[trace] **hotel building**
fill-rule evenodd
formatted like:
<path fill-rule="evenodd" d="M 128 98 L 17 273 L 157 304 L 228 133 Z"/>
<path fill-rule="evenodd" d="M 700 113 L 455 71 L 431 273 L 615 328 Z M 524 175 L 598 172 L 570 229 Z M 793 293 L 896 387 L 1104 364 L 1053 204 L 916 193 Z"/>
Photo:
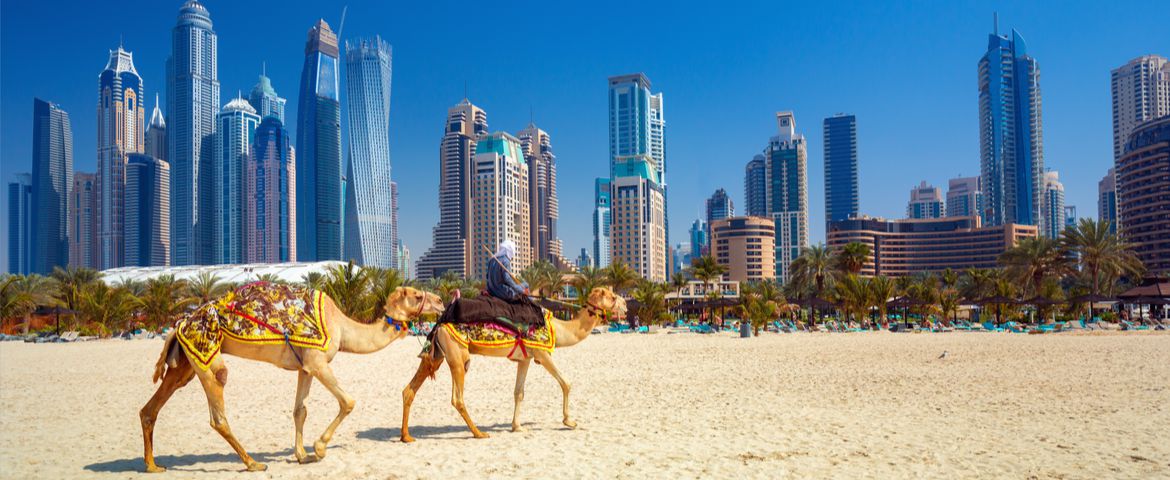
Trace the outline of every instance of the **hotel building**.
<path fill-rule="evenodd" d="M 1119 232 L 1123 239 L 1132 244 L 1139 259 L 1144 263 L 1148 273 L 1154 275 L 1170 275 L 1170 115 L 1140 125 L 1134 129 L 1125 147 L 1125 152 L 1118 161 L 1116 169 L 1117 179 L 1116 199 L 1119 217 Z"/>
<path fill-rule="evenodd" d="M 728 218 L 714 221 L 711 225 L 712 237 L 712 254 L 717 263 L 727 268 L 725 279 L 740 282 L 754 281 L 772 279 L 776 277 L 775 262 L 775 223 L 768 218 L 743 216 Z"/>

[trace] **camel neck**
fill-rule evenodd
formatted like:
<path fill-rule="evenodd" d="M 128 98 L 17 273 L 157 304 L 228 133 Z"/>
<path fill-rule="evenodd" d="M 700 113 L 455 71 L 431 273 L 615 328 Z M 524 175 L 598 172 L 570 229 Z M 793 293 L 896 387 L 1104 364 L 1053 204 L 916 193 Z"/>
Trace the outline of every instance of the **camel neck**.
<path fill-rule="evenodd" d="M 379 321 L 371 324 L 364 324 L 353 320 L 342 314 L 339 318 L 341 335 L 340 344 L 340 351 L 352 353 L 371 353 L 381 350 L 395 340 L 405 335 L 405 330 L 398 330 L 383 321 Z"/>
<path fill-rule="evenodd" d="M 597 324 L 599 319 L 591 315 L 585 309 L 581 309 L 571 320 L 566 321 L 553 318 L 551 321 L 553 326 L 556 330 L 556 347 L 565 347 L 574 345 L 582 341 L 590 335 L 593 329 Z"/>

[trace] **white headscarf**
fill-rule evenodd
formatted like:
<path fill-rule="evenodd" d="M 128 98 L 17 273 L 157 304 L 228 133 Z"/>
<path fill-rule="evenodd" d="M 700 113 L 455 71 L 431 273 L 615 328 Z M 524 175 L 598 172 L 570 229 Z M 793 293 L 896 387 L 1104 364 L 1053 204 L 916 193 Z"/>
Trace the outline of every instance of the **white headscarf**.
<path fill-rule="evenodd" d="M 497 251 L 495 256 L 503 256 L 509 259 L 515 258 L 516 250 L 516 246 L 514 242 L 510 239 L 506 239 L 500 243 Z"/>

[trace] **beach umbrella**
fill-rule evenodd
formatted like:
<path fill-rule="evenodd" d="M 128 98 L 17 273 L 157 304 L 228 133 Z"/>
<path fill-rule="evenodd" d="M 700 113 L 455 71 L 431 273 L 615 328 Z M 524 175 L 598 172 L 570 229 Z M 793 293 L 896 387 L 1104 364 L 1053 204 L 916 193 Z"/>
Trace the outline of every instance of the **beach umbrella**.
<path fill-rule="evenodd" d="M 1119 300 L 1115 297 L 1097 294 L 1087 294 L 1074 297 L 1067 301 L 1071 303 L 1087 303 L 1089 311 L 1089 319 L 1093 319 L 1093 303 L 1104 302 L 1114 302 Z"/>
<path fill-rule="evenodd" d="M 1002 324 L 1002 305 L 1009 304 L 1017 304 L 1017 300 L 1001 295 L 994 295 L 996 296 L 987 297 L 979 300 L 973 303 L 980 306 L 989 305 L 995 305 L 996 321 L 996 325 Z"/>
<path fill-rule="evenodd" d="M 59 306 L 55 306 L 53 307 L 41 307 L 33 311 L 35 315 L 55 315 L 55 326 L 56 334 L 60 336 L 60 314 L 75 315 L 79 313 L 78 311 Z"/>

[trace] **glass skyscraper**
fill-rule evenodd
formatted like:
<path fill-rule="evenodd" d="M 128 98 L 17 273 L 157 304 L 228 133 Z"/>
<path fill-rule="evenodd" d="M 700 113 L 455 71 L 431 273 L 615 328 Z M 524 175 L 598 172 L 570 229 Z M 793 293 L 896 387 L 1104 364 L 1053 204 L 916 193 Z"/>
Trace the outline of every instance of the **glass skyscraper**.
<path fill-rule="evenodd" d="M 1045 217 L 1041 215 L 1044 165 L 1043 159 L 1040 72 L 1036 59 L 1028 55 L 1026 45 L 1019 33 L 1013 30 L 1010 37 L 994 33 L 989 36 L 988 50 L 978 63 L 979 117 L 979 133 L 982 185 L 984 193 L 984 219 L 987 225 L 996 226 L 1011 223 L 1040 226 L 1040 230 L 1044 231 Z"/>
<path fill-rule="evenodd" d="M 214 201 L 214 263 L 219 264 L 237 264 L 243 262 L 244 239 L 244 181 L 243 177 L 245 166 L 250 163 L 250 151 L 256 129 L 261 119 L 248 102 L 239 97 L 228 103 L 217 116 L 217 122 L 214 175 L 215 194 Z"/>
<path fill-rule="evenodd" d="M 859 190 L 856 116 L 852 115 L 838 114 L 832 117 L 824 119 L 823 125 L 824 135 L 825 214 L 826 218 L 826 227 L 830 222 L 847 219 L 859 213 Z"/>
<path fill-rule="evenodd" d="M 124 264 L 128 266 L 168 266 L 170 262 L 170 197 L 169 193 L 170 183 L 169 167 L 168 163 L 145 154 L 134 153 L 127 156 L 126 173 L 125 222 L 125 249 Z"/>
<path fill-rule="evenodd" d="M 244 224 L 243 231 L 245 242 L 243 253 L 245 263 L 275 263 L 296 261 L 296 241 L 295 154 L 289 134 L 276 116 L 270 115 L 263 118 L 256 129 L 250 155 L 243 171 L 244 185 Z"/>
<path fill-rule="evenodd" d="M 595 182 L 594 197 L 595 201 L 594 205 L 592 223 L 594 237 L 593 246 L 593 255 L 598 269 L 608 266 L 610 262 L 610 253 L 609 236 L 611 221 L 611 183 L 609 178 L 597 178 Z"/>
<path fill-rule="evenodd" d="M 285 116 L 286 99 L 279 96 L 273 87 L 271 81 L 263 72 L 259 77 L 257 83 L 249 94 L 248 101 L 258 114 L 263 118 L 271 116 L 277 118 L 282 125 L 286 123 Z"/>
<path fill-rule="evenodd" d="M 972 177 L 961 177 L 950 179 L 948 183 L 948 190 L 946 196 L 946 217 L 972 216 L 980 216 L 982 212 L 983 196 L 981 184 L 981 177 L 976 176 Z"/>
<path fill-rule="evenodd" d="M 97 135 L 97 170 L 99 186 L 99 262 L 102 269 L 124 266 L 126 249 L 125 191 L 127 155 L 144 151 L 144 124 L 145 116 L 143 83 L 134 66 L 132 54 L 120 47 L 116 50 L 110 51 L 107 66 L 99 75 L 99 89 Z"/>
<path fill-rule="evenodd" d="M 761 154 L 757 154 L 748 163 L 745 168 L 745 178 L 744 182 L 745 200 L 745 214 L 751 216 L 767 216 L 766 169 L 766 162 L 765 157 Z"/>
<path fill-rule="evenodd" d="M 789 264 L 799 256 L 801 249 L 809 245 L 807 185 L 807 148 L 804 136 L 796 132 L 794 114 L 790 110 L 776 113 L 779 133 L 771 138 L 765 152 L 766 161 L 767 215 L 775 222 L 776 276 L 786 282 L 790 274 Z"/>
<path fill-rule="evenodd" d="M 29 222 L 30 229 L 29 268 L 32 273 L 48 274 L 57 266 L 65 267 L 68 263 L 67 225 L 69 196 L 73 181 L 73 140 L 69 115 L 59 105 L 39 99 L 34 99 L 31 192 L 31 210 L 33 217 Z"/>
<path fill-rule="evenodd" d="M 396 243 L 391 204 L 390 114 L 391 96 L 392 54 L 391 46 L 379 37 L 358 40 L 354 43 L 346 42 L 346 51 L 348 140 L 348 159 L 346 188 L 345 257 L 360 265 L 387 268 L 397 268 Z"/>
<path fill-rule="evenodd" d="M 715 191 L 712 196 L 706 200 L 706 221 L 708 225 L 712 224 L 714 221 L 735 216 L 735 211 L 733 201 L 727 193 L 725 189 L 720 188 Z"/>
<path fill-rule="evenodd" d="M 213 241 L 213 180 L 215 118 L 220 106 L 220 87 L 217 75 L 217 38 L 207 9 L 196 0 L 188 0 L 180 10 L 177 23 L 172 32 L 172 51 L 167 63 L 167 159 L 171 165 L 171 219 L 172 265 L 206 264 L 212 261 L 211 248 Z"/>
<path fill-rule="evenodd" d="M 643 178 L 651 183 L 645 194 L 636 198 L 644 206 L 655 209 L 661 208 L 663 236 L 649 235 L 640 238 L 645 241 L 643 246 L 646 250 L 638 254 L 641 258 L 649 254 L 662 255 L 661 261 L 649 260 L 642 262 L 653 277 L 659 277 L 658 266 L 669 264 L 668 234 L 669 222 L 666 212 L 667 199 L 664 130 L 665 126 L 663 97 L 661 93 L 651 94 L 651 82 L 643 73 L 638 73 L 609 77 L 608 84 L 610 154 L 609 165 L 611 188 L 619 184 L 629 184 L 625 188 L 632 186 L 632 181 L 623 182 L 618 174 L 619 165 L 648 161 L 654 174 Z M 608 253 L 597 255 L 598 265 L 606 265 L 612 254 Z M 613 245 L 611 239 L 602 240 L 595 237 L 595 244 Z M 646 219 L 651 222 L 658 216 L 652 212 Z M 599 205 L 603 200 L 595 195 L 595 205 Z M 661 200 L 649 194 L 649 190 L 654 190 Z M 617 195 L 611 192 L 611 201 Z M 661 240 L 664 245 L 656 245 Z M 604 235 L 613 235 L 608 231 Z"/>
<path fill-rule="evenodd" d="M 1065 201 L 1063 184 L 1059 180 L 1058 172 L 1050 171 L 1044 173 L 1043 196 L 1043 214 L 1045 218 L 1044 229 L 1040 231 L 1040 235 L 1055 239 L 1059 238 L 1065 227 Z"/>
<path fill-rule="evenodd" d="M 338 58 L 339 54 L 337 37 L 324 20 L 320 20 L 308 32 L 299 95 L 296 150 L 297 244 L 297 258 L 301 261 L 341 260 L 343 256 L 342 201 L 343 180 L 341 150 Z"/>
<path fill-rule="evenodd" d="M 1117 226 L 1118 210 L 1116 186 L 1116 172 L 1115 168 L 1110 168 L 1106 175 L 1098 182 L 1098 222 L 1109 222 L 1109 233 L 1117 234 Z"/>
<path fill-rule="evenodd" d="M 31 225 L 32 215 L 31 204 L 32 190 L 31 175 L 27 173 L 18 173 L 8 185 L 8 273 L 26 275 L 31 273 L 30 257 L 31 241 Z"/>

